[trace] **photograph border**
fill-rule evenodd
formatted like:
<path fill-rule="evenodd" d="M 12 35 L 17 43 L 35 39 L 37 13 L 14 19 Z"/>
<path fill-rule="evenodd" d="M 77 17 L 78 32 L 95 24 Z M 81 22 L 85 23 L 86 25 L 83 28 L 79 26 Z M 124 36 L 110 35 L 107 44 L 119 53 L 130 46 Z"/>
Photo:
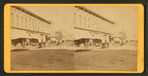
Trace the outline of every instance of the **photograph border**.
<path fill-rule="evenodd" d="M 4 9 L 4 71 L 7 73 L 142 73 L 144 70 L 144 6 L 141 4 L 23 4 L 17 3 L 19 4 L 15 4 L 9 3 L 11 4 L 5 4 Z M 10 6 L 75 6 L 73 5 L 78 6 L 138 6 L 138 49 L 137 53 L 138 58 L 137 63 L 138 64 L 137 67 L 137 71 L 11 71 L 10 69 L 11 67 L 10 63 L 11 59 L 9 58 L 11 58 L 10 51 L 10 41 L 11 43 L 10 34 Z"/>

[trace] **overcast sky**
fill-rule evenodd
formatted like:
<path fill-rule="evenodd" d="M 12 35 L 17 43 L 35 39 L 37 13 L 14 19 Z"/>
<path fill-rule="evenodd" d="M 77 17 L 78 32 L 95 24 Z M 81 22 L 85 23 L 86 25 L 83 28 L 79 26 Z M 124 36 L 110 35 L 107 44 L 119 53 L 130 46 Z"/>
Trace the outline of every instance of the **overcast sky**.
<path fill-rule="evenodd" d="M 136 36 L 137 38 L 138 34 L 137 36 L 138 32 L 138 7 L 136 6 L 84 6 L 90 9 L 104 17 L 110 20 L 115 22 L 115 27 L 117 31 L 125 30 L 128 31 L 128 35 L 130 36 L 134 35 L 134 36 L 137 40 Z"/>

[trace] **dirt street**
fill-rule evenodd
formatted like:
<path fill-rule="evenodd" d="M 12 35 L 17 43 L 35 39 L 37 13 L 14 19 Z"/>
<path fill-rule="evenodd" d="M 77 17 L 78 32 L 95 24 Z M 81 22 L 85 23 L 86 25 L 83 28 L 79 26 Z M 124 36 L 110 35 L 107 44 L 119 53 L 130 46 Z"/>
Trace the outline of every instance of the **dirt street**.
<path fill-rule="evenodd" d="M 121 49 L 123 50 L 96 50 L 92 51 L 78 52 L 74 54 L 74 63 L 75 61 L 74 66 L 75 70 L 80 70 L 85 71 L 83 70 L 96 71 L 136 71 L 137 69 L 137 51 L 135 50 L 127 50 Z"/>
<path fill-rule="evenodd" d="M 82 71 L 104 71 L 136 71 L 137 69 L 137 50 L 121 49 L 107 49 L 89 50 L 86 51 L 82 50 L 78 50 L 74 52 L 74 50 L 56 49 L 57 50 L 49 49 L 45 49 L 43 50 L 37 50 L 15 51 L 11 52 L 11 70 L 14 71 L 52 71 L 69 71 L 73 70 L 75 71 L 77 70 Z"/>
<path fill-rule="evenodd" d="M 59 49 L 55 50 L 37 50 L 23 51 L 11 52 L 11 70 L 14 71 L 55 71 L 66 70 L 64 71 L 70 70 L 74 70 L 73 63 L 74 54 L 73 51 L 67 50 L 62 50 Z"/>

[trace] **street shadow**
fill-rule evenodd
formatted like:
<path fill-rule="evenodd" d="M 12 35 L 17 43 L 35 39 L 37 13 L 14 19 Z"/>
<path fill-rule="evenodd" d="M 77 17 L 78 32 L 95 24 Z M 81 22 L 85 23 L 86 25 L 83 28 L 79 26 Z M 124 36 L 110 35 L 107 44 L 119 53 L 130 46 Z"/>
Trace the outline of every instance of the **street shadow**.
<path fill-rule="evenodd" d="M 81 52 L 92 51 L 88 49 L 87 50 L 85 49 L 79 49 L 74 51 L 75 52 Z"/>
<path fill-rule="evenodd" d="M 14 49 L 12 50 L 11 51 L 11 52 L 15 52 L 22 51 L 27 51 L 29 49 Z"/>

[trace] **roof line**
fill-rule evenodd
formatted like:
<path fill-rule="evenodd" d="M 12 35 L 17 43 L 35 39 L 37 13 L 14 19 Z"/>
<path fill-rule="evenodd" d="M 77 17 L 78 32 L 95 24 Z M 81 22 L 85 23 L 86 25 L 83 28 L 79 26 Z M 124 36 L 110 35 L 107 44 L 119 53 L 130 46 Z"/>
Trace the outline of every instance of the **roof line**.
<path fill-rule="evenodd" d="M 100 18 L 112 24 L 114 24 L 114 22 L 109 20 L 106 18 L 102 16 L 91 10 L 83 6 L 73 6 L 80 9 L 84 9 L 86 12 L 91 13 L 91 14 Z"/>
<path fill-rule="evenodd" d="M 41 20 L 47 23 L 51 24 L 52 23 L 48 21 L 41 17 L 30 11 L 25 9 L 26 8 L 24 8 L 20 6 L 10 6 L 12 7 L 20 10 L 28 14 Z"/>
<path fill-rule="evenodd" d="M 94 32 L 107 34 L 113 35 L 115 34 L 105 32 L 93 30 L 87 29 L 76 27 L 73 28 L 76 29 L 88 31 L 93 31 Z"/>

